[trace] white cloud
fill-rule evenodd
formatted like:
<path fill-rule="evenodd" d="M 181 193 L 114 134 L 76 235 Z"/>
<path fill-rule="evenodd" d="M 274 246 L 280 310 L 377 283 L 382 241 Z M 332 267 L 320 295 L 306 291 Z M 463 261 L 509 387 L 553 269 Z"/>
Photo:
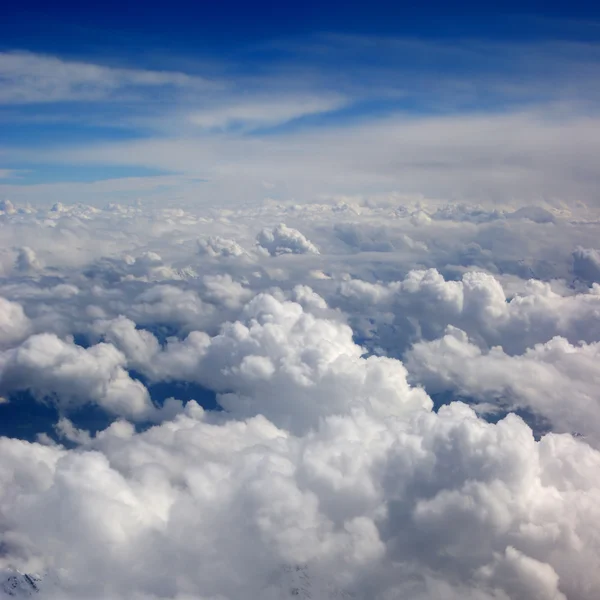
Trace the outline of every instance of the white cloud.
<path fill-rule="evenodd" d="M 187 339 L 167 344 L 164 354 L 154 356 L 145 369 L 149 375 L 159 379 L 171 378 L 198 382 L 221 393 L 219 402 L 235 415 L 265 415 L 275 423 L 302 430 L 315 425 L 321 416 L 346 410 L 354 404 L 368 403 L 374 411 L 390 414 L 401 414 L 415 406 L 428 405 L 429 399 L 418 390 L 408 391 L 405 382 L 405 372 L 401 364 L 382 357 L 361 358 L 363 350 L 353 342 L 351 329 L 345 325 L 328 319 L 317 318 L 303 310 L 302 305 L 264 294 L 256 297 L 244 308 L 241 321 L 224 325 L 221 334 L 211 338 L 194 331 Z"/>
<path fill-rule="evenodd" d="M 600 282 L 600 254 L 597 250 L 578 247 L 573 253 L 573 271 L 576 276 L 584 281 L 589 283 Z"/>
<path fill-rule="evenodd" d="M 23 390 L 29 391 L 40 400 L 53 399 L 62 410 L 84 406 L 90 402 L 95 402 L 110 413 L 130 418 L 151 420 L 156 418 L 156 411 L 144 386 L 138 381 L 132 379 L 124 369 L 125 357 L 115 348 L 109 344 L 101 344 L 85 349 L 61 340 L 53 334 L 35 334 L 19 346 L 0 353 L 0 385 L 4 394 Z M 172 413 L 176 406 L 172 405 L 167 408 Z"/>
<path fill-rule="evenodd" d="M 571 111 L 559 118 L 543 105 L 524 111 L 496 114 L 407 117 L 394 115 L 357 124 L 304 129 L 273 135 L 190 136 L 189 132 L 140 140 L 43 149 L 13 150 L 10 155 L 21 160 L 53 163 L 139 166 L 164 170 L 207 180 L 199 189 L 187 193 L 184 185 L 180 191 L 190 199 L 218 197 L 229 206 L 250 200 L 262 200 L 265 195 L 263 181 L 272 182 L 271 196 L 308 201 L 322 194 L 362 194 L 385 193 L 423 194 L 432 198 L 449 197 L 468 202 L 506 205 L 518 199 L 518 203 L 537 204 L 542 199 L 553 206 L 566 206 L 565 199 L 574 197 L 589 205 L 596 205 L 595 157 L 600 145 L 594 133 L 598 127 L 597 116 Z M 0 192 L 11 195 L 18 186 L 0 186 Z"/>
<path fill-rule="evenodd" d="M 24 273 L 40 270 L 41 266 L 34 251 L 30 247 L 25 246 L 18 249 L 15 267 L 17 271 Z"/>
<path fill-rule="evenodd" d="M 524 283 L 521 290 L 509 299 L 499 280 L 487 273 L 473 271 L 465 273 L 459 281 L 447 280 L 435 269 L 410 271 L 404 280 L 385 283 L 370 283 L 359 279 L 345 281 L 340 284 L 341 296 L 356 307 L 374 305 L 371 318 L 385 322 L 392 314 L 396 350 L 404 348 L 408 342 L 421 338 L 432 339 L 442 336 L 448 324 L 468 332 L 476 344 L 486 348 L 500 344 L 509 354 L 518 353 L 538 342 L 545 342 L 558 335 L 565 336 L 572 342 L 583 340 L 591 342 L 600 338 L 597 317 L 600 306 L 600 290 L 597 285 L 578 294 L 564 295 L 553 290 L 551 284 L 533 280 Z M 340 306 L 349 306 L 343 300 Z"/>
<path fill-rule="evenodd" d="M 263 53 L 231 57 L 231 62 L 203 62 L 201 68 L 213 76 L 210 80 L 198 74 L 198 65 L 180 61 L 170 63 L 187 70 L 157 70 L 107 65 L 24 52 L 0 53 L 0 102 L 14 104 L 3 118 L 11 121 L 92 124 L 96 127 L 123 128 L 131 132 L 131 139 L 105 144 L 91 138 L 83 147 L 61 144 L 53 148 L 17 145 L 0 149 L 2 156 L 23 171 L 44 164 L 94 164 L 156 168 L 170 172 L 176 191 L 168 193 L 196 201 L 200 197 L 234 204 L 264 197 L 265 183 L 276 197 L 306 200 L 321 194 L 389 193 L 395 191 L 477 202 L 550 202 L 557 205 L 569 198 L 595 204 L 598 113 L 600 52 L 597 44 L 557 41 L 526 44 L 468 40 L 445 41 L 322 35 L 306 40 L 278 40 L 276 56 L 265 62 Z M 0 194 L 46 202 L 49 191 L 59 198 L 61 188 L 74 200 L 82 190 L 95 194 L 102 187 L 73 182 L 69 184 L 1 185 Z M 136 184 L 154 198 L 158 185 L 113 181 L 105 186 L 112 190 Z M 298 127 L 285 128 L 276 135 L 256 130 L 297 120 Z M 39 103 L 56 104 L 35 115 L 18 104 Z M 64 101 L 87 102 L 85 111 L 70 111 L 59 105 Z M 347 108 L 343 119 L 327 119 L 327 113 Z M 420 116 L 405 110 L 409 105 L 423 108 Z M 205 179 L 209 185 L 190 184 L 189 177 Z M 318 129 L 308 116 L 320 115 Z"/>
<path fill-rule="evenodd" d="M 202 327 L 209 319 L 214 311 L 213 306 L 203 301 L 195 291 L 165 283 L 148 288 L 135 298 L 133 305 L 126 311 L 132 314 L 137 322 L 143 324 L 151 324 L 156 322 L 178 326 L 188 329 Z"/>
<path fill-rule="evenodd" d="M 189 121 L 193 124 L 208 129 L 225 129 L 231 127 L 254 128 L 272 126 L 288 122 L 303 117 L 332 111 L 342 108 L 348 101 L 341 96 L 331 94 L 327 96 L 308 96 L 304 97 L 296 95 L 288 97 L 260 97 L 254 98 L 244 103 L 236 103 L 224 106 L 210 107 L 194 112 L 189 117 Z"/>
<path fill-rule="evenodd" d="M 594 536 L 597 488 L 593 474 L 600 463 L 598 452 L 568 436 L 551 435 L 536 443 L 527 427 L 513 416 L 495 425 L 483 423 L 465 405 L 452 405 L 436 414 L 421 410 L 400 419 L 380 419 L 361 411 L 327 419 L 314 433 L 297 439 L 260 417 L 244 422 L 228 420 L 218 425 L 192 405 L 185 415 L 139 435 L 125 424 L 116 424 L 83 449 L 74 452 L 1 438 L 4 467 L 1 472 L 5 545 L 12 561 L 29 547 L 39 565 L 59 574 L 65 597 L 91 598 L 104 597 L 182 597 L 272 598 L 274 584 L 281 593 L 281 571 L 285 565 L 303 565 L 305 587 L 329 586 L 353 592 L 353 598 L 425 597 L 433 578 L 450 591 L 464 589 L 477 598 L 531 597 L 559 599 L 565 597 L 594 598 L 599 586 L 595 570 L 588 568 L 599 552 Z M 295 597 L 290 588 L 278 598 Z M 444 597 L 462 597 L 457 591 Z"/>
<path fill-rule="evenodd" d="M 0 349 L 7 348 L 24 339 L 31 329 L 31 323 L 20 304 L 8 300 L 4 298 L 0 297 Z"/>
<path fill-rule="evenodd" d="M 286 45 L 287 59 L 253 75 L 230 77 L 224 65 L 209 65 L 215 81 L 181 72 L 121 68 L 24 53 L 0 53 L 0 97 L 5 119 L 28 120 L 26 104 L 47 103 L 35 120 L 125 127 L 144 136 L 96 144 L 0 148 L 5 164 L 146 167 L 171 174 L 90 182 L 1 186 L 0 239 L 0 397 L 0 424 L 15 437 L 0 437 L 0 596 L 6 580 L 29 592 L 23 573 L 42 573 L 39 597 L 53 600 L 222 600 L 302 598 L 317 600 L 517 600 L 594 600 L 600 596 L 598 523 L 600 519 L 600 405 L 598 396 L 600 327 L 598 175 L 598 47 L 593 44 L 508 45 L 465 42 L 458 44 L 316 36 L 311 47 Z M 60 419 L 33 443 L 17 439 L 19 390 L 57 407 Z M 446 76 L 413 78 L 409 71 L 427 55 L 452 64 Z M 112 422 L 107 429 L 92 434 L 77 418 L 90 403 Z M 62 102 L 86 103 L 84 111 L 62 114 Z M 454 65 L 472 64 L 468 89 Z M 203 410 L 204 391 L 225 410 Z M 412 103 L 425 109 L 420 115 L 392 111 Z M 346 108 L 344 119 L 329 120 L 326 113 Z M 504 110 L 472 112 L 476 106 L 500 105 Z M 369 112 L 375 106 L 393 107 L 384 116 Z M 112 106 L 121 119 L 106 117 Z"/>
<path fill-rule="evenodd" d="M 14 204 L 9 200 L 7 199 L 3 199 L 5 200 L 0 201 L 0 210 L 3 214 L 10 215 L 14 214 L 16 211 Z"/>
<path fill-rule="evenodd" d="M 592 249 L 599 230 L 593 210 L 577 220 L 552 211 L 555 220 L 508 217 L 518 205 L 497 211 L 393 195 L 325 200 L 311 204 L 270 202 L 234 208 L 114 205 L 99 209 L 64 203 L 60 210 L 16 210 L 0 219 L 1 313 L 0 391 L 9 401 L 0 410 L 15 408 L 15 391 L 26 389 L 59 405 L 56 441 L 42 435 L 38 444 L 0 436 L 0 572 L 45 573 L 38 597 L 61 600 L 149 599 L 274 600 L 283 598 L 405 600 L 438 598 L 481 600 L 524 598 L 595 600 L 600 592 L 597 537 L 600 412 L 597 404 L 598 287 L 575 279 L 577 245 Z M 150 399 L 156 387 L 202 400 L 202 388 L 215 393 L 225 412 Z M 73 410 L 91 402 L 114 419 L 109 428 L 93 435 L 80 424 Z M 511 413 L 496 424 L 484 420 L 491 410 L 509 412 L 519 406 L 552 431 L 538 439 L 523 420 Z M 317 247 L 319 253 L 263 252 L 254 246 L 256 233 L 267 227 L 275 250 Z M 431 398 L 411 381 L 474 404 L 450 403 L 433 412 Z M 36 253 L 37 270 L 17 270 L 20 247 Z M 544 275 L 530 281 L 519 278 L 518 256 Z M 271 225 L 282 222 L 290 233 L 277 240 Z M 157 424 L 143 431 L 146 419 Z"/>
<path fill-rule="evenodd" d="M 167 86 L 186 87 L 210 87 L 211 83 L 198 77 L 176 72 L 157 71 L 108 67 L 91 63 L 63 60 L 56 57 L 23 52 L 2 52 L 0 56 L 0 104 L 15 104 L 106 100 L 137 87 L 149 87 L 154 88 Z"/>
<path fill-rule="evenodd" d="M 553 430 L 587 435 L 591 444 L 600 445 L 600 404 L 596 392 L 596 384 L 600 373 L 597 368 L 599 349 L 598 343 L 572 346 L 564 338 L 556 337 L 543 344 L 538 344 L 521 355 L 509 356 L 499 346 L 485 352 L 469 341 L 465 333 L 452 328 L 443 338 L 430 342 L 418 342 L 408 354 L 407 365 L 413 376 L 431 392 L 451 390 L 458 394 L 472 398 L 477 402 L 490 402 L 491 406 L 513 410 L 517 408 L 527 408 L 549 420 Z"/>
<path fill-rule="evenodd" d="M 300 232 L 282 223 L 273 228 L 265 228 L 257 235 L 257 244 L 268 252 L 272 256 L 279 256 L 285 254 L 318 254 L 320 250 Z"/>
<path fill-rule="evenodd" d="M 218 236 L 210 236 L 206 239 L 198 239 L 198 249 L 201 254 L 206 254 L 211 257 L 238 257 L 247 254 L 245 250 L 234 240 L 229 239 Z"/>

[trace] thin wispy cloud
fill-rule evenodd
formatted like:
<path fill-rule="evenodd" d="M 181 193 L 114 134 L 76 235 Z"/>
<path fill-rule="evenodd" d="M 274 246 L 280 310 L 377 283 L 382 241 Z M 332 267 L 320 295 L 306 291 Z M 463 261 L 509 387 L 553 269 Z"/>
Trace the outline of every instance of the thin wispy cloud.
<path fill-rule="evenodd" d="M 0 179 L 3 179 L 12 178 L 18 175 L 18 171 L 17 171 L 10 169 L 0 169 Z"/>
<path fill-rule="evenodd" d="M 25 104 L 71 102 L 94 102 L 128 98 L 128 94 L 164 87 L 191 88 L 197 91 L 215 86 L 215 83 L 197 76 L 191 76 L 184 73 L 138 69 L 114 68 L 93 63 L 65 60 L 58 57 L 21 52 L 2 52 L 0 56 L 0 104 Z"/>
<path fill-rule="evenodd" d="M 239 64 L 253 64 L 253 69 L 234 69 L 235 59 L 230 58 L 228 68 L 213 68 L 212 78 L 195 72 L 107 67 L 101 64 L 26 53 L 3 53 L 0 62 L 4 80 L 0 100 L 7 103 L 5 123 L 38 123 L 72 135 L 78 126 L 94 128 L 70 143 L 54 135 L 31 145 L 12 134 L 19 147 L 4 143 L 1 153 L 7 169 L 24 169 L 36 164 L 100 164 L 110 167 L 145 167 L 217 181 L 234 175 L 238 180 L 285 181 L 283 193 L 299 197 L 331 192 L 337 184 L 345 194 L 352 185 L 361 185 L 361 191 L 422 191 L 435 196 L 447 190 L 458 197 L 506 200 L 522 194 L 545 200 L 576 193 L 589 202 L 595 182 L 595 155 L 600 73 L 600 50 L 593 43 L 557 42 L 440 41 L 336 34 L 281 41 L 254 48 Z M 45 112 L 32 116 L 31 105 L 42 104 Z M 64 103 L 73 101 L 78 108 L 65 111 Z M 14 194 L 14 188 L 4 188 L 4 194 Z"/>
<path fill-rule="evenodd" d="M 222 203 L 233 204 L 238 197 L 237 184 L 246 185 L 246 200 L 257 200 L 265 194 L 264 181 L 272 182 L 268 195 L 283 198 L 287 195 L 308 200 L 324 193 L 368 193 L 396 191 L 426 194 L 432 198 L 447 195 L 472 201 L 491 201 L 503 204 L 521 201 L 561 204 L 567 197 L 596 205 L 597 199 L 595 191 L 598 182 L 596 159 L 600 142 L 596 133 L 600 125 L 598 118 L 571 113 L 547 111 L 541 108 L 530 112 L 409 118 L 405 116 L 390 117 L 352 126 L 330 126 L 265 136 L 227 135 L 156 138 L 34 151 L 19 151 L 22 159 L 62 164 L 140 166 L 202 178 L 211 185 L 195 191 L 192 197 L 200 202 L 219 189 Z"/>
<path fill-rule="evenodd" d="M 341 109 L 348 104 L 348 100 L 342 96 L 324 93 L 322 97 L 294 95 L 287 97 L 283 95 L 271 98 L 258 96 L 239 103 L 209 107 L 195 111 L 189 115 L 189 122 L 202 128 L 212 130 L 221 130 L 238 127 L 246 130 L 273 126 L 286 123 L 303 117 L 331 112 Z"/>

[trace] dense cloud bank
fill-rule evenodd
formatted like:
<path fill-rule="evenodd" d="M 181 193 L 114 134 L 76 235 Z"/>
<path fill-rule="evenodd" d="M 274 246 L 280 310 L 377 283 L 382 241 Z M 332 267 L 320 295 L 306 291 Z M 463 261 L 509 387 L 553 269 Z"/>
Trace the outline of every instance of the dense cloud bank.
<path fill-rule="evenodd" d="M 600 596 L 600 477 L 600 308 L 598 222 L 591 214 L 571 214 L 540 207 L 473 207 L 394 198 L 343 199 L 299 206 L 271 203 L 235 210 L 150 209 L 139 206 L 57 206 L 49 211 L 3 203 L 0 221 L 0 410 L 5 436 L 0 438 L 0 596 L 75 599 L 279 600 L 283 598 L 348 599 L 592 600 Z M 27 437 L 22 426 L 35 406 L 52 409 L 53 421 Z M 103 415 L 104 424 L 89 425 L 90 410 Z"/>

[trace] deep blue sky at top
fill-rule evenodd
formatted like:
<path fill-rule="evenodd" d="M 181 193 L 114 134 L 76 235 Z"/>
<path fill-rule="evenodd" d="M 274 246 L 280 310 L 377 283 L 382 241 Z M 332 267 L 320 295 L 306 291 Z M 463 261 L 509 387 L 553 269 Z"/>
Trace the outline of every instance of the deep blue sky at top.
<path fill-rule="evenodd" d="M 337 130 L 394 115 L 474 115 L 539 107 L 569 106 L 572 112 L 586 114 L 600 106 L 600 3 L 589 0 L 418 1 L 370 0 L 286 1 L 184 0 L 156 1 L 106 0 L 102 2 L 15 0 L 0 11 L 0 197 L 36 201 L 47 196 L 49 189 L 25 188 L 46 183 L 81 182 L 182 173 L 204 182 L 218 172 L 238 173 L 248 138 L 290 135 L 289 147 L 299 147 L 293 132 Z M 147 83 L 148 70 L 163 72 L 163 83 Z M 178 140 L 168 151 L 153 145 L 164 140 Z M 147 145 L 130 150 L 126 143 L 143 140 Z M 98 145 L 111 143 L 111 147 L 94 154 Z M 73 187 L 73 198 L 88 192 Z M 180 142 L 193 139 L 193 149 Z"/>
<path fill-rule="evenodd" d="M 3 9 L 0 21 L 0 48 L 58 53 L 64 55 L 96 54 L 138 58 L 150 49 L 168 49 L 177 53 L 199 51 L 205 56 L 215 53 L 225 55 L 262 40 L 301 35 L 316 32 L 334 32 L 444 38 L 470 37 L 512 39 L 529 39 L 556 35 L 582 39 L 596 38 L 599 32 L 597 27 L 584 26 L 600 18 L 600 3 L 589 0 L 520 0 L 447 2 L 442 0 L 405 2 L 390 0 L 264 1 L 215 0 L 205 1 L 184 0 L 136 2 L 129 0 L 107 0 L 99 2 L 64 1 L 46 2 L 26 1 L 12 3 Z"/>

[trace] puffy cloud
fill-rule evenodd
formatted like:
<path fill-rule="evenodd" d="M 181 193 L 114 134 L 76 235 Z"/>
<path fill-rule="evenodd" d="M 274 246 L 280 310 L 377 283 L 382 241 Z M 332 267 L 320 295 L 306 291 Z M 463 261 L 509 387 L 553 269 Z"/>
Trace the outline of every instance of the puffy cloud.
<path fill-rule="evenodd" d="M 5 561 L 27 567 L 18 557 L 26 554 L 30 563 L 58 574 L 64 597 L 159 598 L 197 597 L 246 598 L 291 598 L 312 589 L 321 598 L 426 598 L 431 586 L 450 591 L 445 597 L 487 598 L 595 598 L 600 587 L 596 572 L 591 568 L 600 550 L 594 535 L 599 493 L 594 474 L 600 465 L 599 453 L 568 435 L 551 434 L 537 442 L 519 417 L 510 416 L 497 424 L 484 423 L 465 405 L 455 404 L 433 413 L 421 408 L 399 418 L 382 418 L 361 410 L 326 418 L 315 431 L 301 437 L 292 436 L 260 416 L 244 421 L 216 421 L 192 403 L 185 414 L 141 434 L 118 422 L 77 451 L 2 438 L 3 467 L 0 472 Z M 289 569 L 300 575 L 282 577 Z"/>
<path fill-rule="evenodd" d="M 115 319 L 106 321 L 100 320 L 95 322 L 93 328 L 95 333 L 120 350 L 126 357 L 128 367 L 138 370 L 146 369 L 151 362 L 160 350 L 160 344 L 154 335 L 148 331 L 137 329 L 135 323 L 123 315 Z"/>
<path fill-rule="evenodd" d="M 234 240 L 217 236 L 210 236 L 206 239 L 198 239 L 198 249 L 201 254 L 205 254 L 211 257 L 237 257 L 247 255 L 246 251 Z"/>
<path fill-rule="evenodd" d="M 578 247 L 573 253 L 573 271 L 575 275 L 583 281 L 589 283 L 600 282 L 600 254 L 597 250 Z"/>
<path fill-rule="evenodd" d="M 15 266 L 17 271 L 24 273 L 40 270 L 41 266 L 35 252 L 29 247 L 26 246 L 18 249 Z"/>
<path fill-rule="evenodd" d="M 482 206 L 471 205 L 463 203 L 457 204 L 448 204 L 436 210 L 432 217 L 436 219 L 454 221 L 465 221 L 475 223 L 482 223 L 499 220 L 508 219 L 526 219 L 539 224 L 550 223 L 554 223 L 556 220 L 555 216 L 545 208 L 540 206 L 523 206 L 514 211 L 510 210 L 500 210 L 496 209 L 490 210 Z"/>
<path fill-rule="evenodd" d="M 427 246 L 420 242 L 416 242 L 405 234 L 401 234 L 394 238 L 386 227 L 371 228 L 357 223 L 342 223 L 334 227 L 335 235 L 348 246 L 356 250 L 363 252 L 393 252 L 397 249 L 406 248 L 416 251 L 427 251 Z"/>
<path fill-rule="evenodd" d="M 204 276 L 203 281 L 205 288 L 204 296 L 208 300 L 219 306 L 230 308 L 240 308 L 244 301 L 249 299 L 252 295 L 251 291 L 238 282 L 233 280 L 229 274 L 218 275 L 208 275 Z"/>
<path fill-rule="evenodd" d="M 263 229 L 257 236 L 257 242 L 259 246 L 265 250 L 272 256 L 279 256 L 285 254 L 319 254 L 318 248 L 301 233 L 297 230 L 287 226 L 282 223 L 271 229 L 267 228 Z"/>
<path fill-rule="evenodd" d="M 600 323 L 597 318 L 600 310 L 600 288 L 596 286 L 579 294 L 564 295 L 553 290 L 551 284 L 533 280 L 526 282 L 520 291 L 509 298 L 498 279 L 489 274 L 481 272 L 466 272 L 459 281 L 445 279 L 437 270 L 412 270 L 403 280 L 387 283 L 371 283 L 360 280 L 343 281 L 340 286 L 341 306 L 358 313 L 358 307 L 375 306 L 374 319 L 391 321 L 394 325 L 391 342 L 396 351 L 406 348 L 408 343 L 422 338 L 433 339 L 440 337 L 448 325 L 462 329 L 481 347 L 500 345 L 510 354 L 521 352 L 535 343 L 547 341 L 558 334 L 574 342 L 582 340 L 591 342 L 600 339 Z"/>
<path fill-rule="evenodd" d="M 211 337 L 202 332 L 192 332 L 183 340 L 169 340 L 163 351 L 149 332 L 136 330 L 133 323 L 122 319 L 106 325 L 107 338 L 126 354 L 134 367 L 154 380 L 169 379 L 197 382 L 220 393 L 219 402 L 235 416 L 264 415 L 278 425 L 302 431 L 315 426 L 324 415 L 346 412 L 352 406 L 366 403 L 379 414 L 401 414 L 418 406 L 430 406 L 430 400 L 420 389 L 408 389 L 405 370 L 401 363 L 384 357 L 362 357 L 364 350 L 353 342 L 351 329 L 341 322 L 315 316 L 298 303 L 284 300 L 269 294 L 259 294 L 243 308 L 241 321 L 224 324 L 220 334 Z M 311 290 L 297 290 L 299 300 L 305 305 L 323 309 L 323 300 L 310 295 Z"/>
<path fill-rule="evenodd" d="M 563 338 L 556 337 L 547 342 L 527 349 L 523 355 L 509 356 L 499 346 L 483 352 L 477 345 L 470 343 L 465 333 L 452 328 L 443 338 L 430 342 L 419 342 L 409 351 L 407 365 L 414 377 L 431 392 L 451 390 L 497 409 L 527 408 L 549 420 L 553 430 L 584 434 L 595 445 L 600 445 L 600 403 L 596 389 L 600 372 L 597 365 L 600 351 L 600 343 L 573 345 Z"/>
<path fill-rule="evenodd" d="M 525 206 L 507 214 L 507 218 L 516 219 L 527 219 L 536 223 L 542 224 L 547 223 L 554 223 L 556 220 L 555 216 L 545 208 L 538 206 Z"/>
<path fill-rule="evenodd" d="M 584 221 L 513 207 L 467 207 L 392 196 L 297 205 L 273 202 L 227 210 L 114 205 L 101 210 L 79 205 L 1 215 L 0 392 L 14 406 L 22 389 L 60 409 L 53 439 L 43 434 L 37 443 L 0 437 L 0 598 L 6 580 L 26 587 L 25 573 L 40 573 L 39 598 L 68 599 L 279 600 L 283 598 L 405 600 L 596 599 L 600 592 L 596 524 L 600 518 L 597 383 L 600 293 L 572 251 L 578 246 L 593 248 L 598 229 L 591 216 Z M 208 388 L 225 410 L 203 410 L 196 401 L 150 400 L 158 386 L 175 397 L 183 390 L 187 399 Z M 112 422 L 104 431 L 88 432 L 75 414 L 88 403 L 106 412 Z M 35 275 L 15 268 L 15 248 L 30 247 L 44 268 Z M 266 229 L 266 242 L 245 255 L 260 227 L 282 221 L 290 225 Z M 544 431 L 534 430 L 512 411 L 543 422 Z"/>
<path fill-rule="evenodd" d="M 482 206 L 472 205 L 463 203 L 457 204 L 447 204 L 437 209 L 430 217 L 437 220 L 454 221 L 462 221 L 476 223 L 483 223 L 504 218 L 504 212 L 496 209 L 489 210 Z M 427 219 L 423 219 L 423 212 L 420 211 L 414 215 L 416 222 L 423 224 L 427 223 Z"/>
<path fill-rule="evenodd" d="M 22 340 L 27 335 L 31 328 L 31 323 L 20 304 L 8 300 L 4 298 L 0 297 L 0 349 L 7 348 Z"/>
<path fill-rule="evenodd" d="M 170 284 L 163 284 L 150 287 L 135 297 L 131 307 L 118 307 L 124 309 L 133 316 L 136 321 L 141 324 L 147 324 L 160 323 L 190 329 L 202 326 L 208 319 L 214 310 L 213 306 L 203 301 L 195 291 Z"/>
<path fill-rule="evenodd" d="M 111 345 L 102 343 L 86 349 L 62 340 L 53 334 L 35 334 L 18 346 L 0 354 L 0 388 L 5 395 L 14 391 L 27 390 L 41 400 L 53 399 L 61 409 L 71 409 L 93 401 L 111 413 L 135 419 L 153 419 L 156 411 L 143 384 L 131 378 L 124 367 L 126 363 L 124 355 Z"/>
<path fill-rule="evenodd" d="M 0 210 L 3 214 L 8 215 L 13 215 L 17 212 L 15 206 L 11 201 L 7 199 L 4 199 L 0 201 Z"/>

